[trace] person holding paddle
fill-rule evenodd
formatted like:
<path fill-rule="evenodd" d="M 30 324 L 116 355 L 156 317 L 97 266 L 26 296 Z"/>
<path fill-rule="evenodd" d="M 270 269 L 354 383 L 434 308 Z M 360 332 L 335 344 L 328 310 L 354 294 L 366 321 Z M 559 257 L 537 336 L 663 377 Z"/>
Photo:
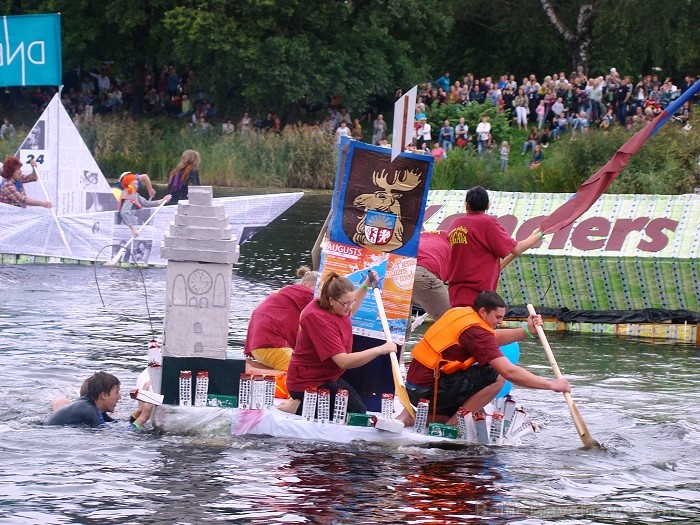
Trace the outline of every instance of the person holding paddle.
<path fill-rule="evenodd" d="M 406 387 L 412 403 L 417 404 L 419 399 L 428 399 L 431 403 L 435 421 L 457 425 L 457 412 L 460 407 L 474 414 L 480 410 L 498 394 L 506 380 L 523 387 L 561 392 L 570 392 L 570 384 L 564 377 L 552 380 L 533 374 L 521 367 L 513 364 L 502 353 L 499 346 L 526 338 L 536 331 L 536 326 L 542 326 L 541 315 L 530 315 L 525 328 L 496 329 L 503 321 L 506 304 L 495 291 L 486 291 L 477 295 L 473 307 L 452 308 L 427 330 L 424 337 L 412 350 L 413 359 L 407 372 Z M 411 423 L 405 412 L 398 418 L 406 423 Z"/>
<path fill-rule="evenodd" d="M 544 237 L 537 231 L 520 242 L 512 238 L 498 222 L 496 218 L 486 213 L 489 207 L 489 199 L 487 191 L 482 186 L 477 186 L 467 191 L 465 204 L 466 213 L 455 218 L 448 227 L 451 250 L 450 269 L 448 277 L 449 285 L 449 298 L 451 307 L 464 306 L 471 306 L 479 292 L 486 290 L 496 290 L 500 272 L 500 260 L 510 254 L 519 255 L 536 244 Z"/>
<path fill-rule="evenodd" d="M 352 326 L 350 318 L 359 308 L 367 293 L 368 288 L 378 279 L 376 272 L 370 270 L 364 283 L 356 290 L 350 280 L 332 271 L 325 279 L 318 298 L 305 307 L 301 314 L 299 322 L 300 329 L 287 373 L 287 388 L 292 399 L 297 400 L 296 413 L 301 416 L 303 399 L 306 388 L 322 388 L 330 390 L 330 406 L 334 406 L 336 392 L 340 389 L 346 389 L 349 394 L 347 412 L 358 413 L 366 413 L 366 408 L 360 396 L 350 384 L 340 378 L 345 370 L 362 366 L 379 356 L 396 352 L 398 346 L 390 340 L 378 346 L 357 352 L 352 351 Z M 294 406 L 290 405 L 289 410 L 294 410 Z"/>
<path fill-rule="evenodd" d="M 132 210 L 147 207 L 156 207 L 171 200 L 171 195 L 169 194 L 162 199 L 155 201 L 147 200 L 138 193 L 139 182 L 135 174 L 131 173 L 122 178 L 121 184 L 123 189 L 119 206 L 119 213 L 124 223 L 130 228 L 133 237 L 138 237 L 138 231 L 133 223 Z"/>
<path fill-rule="evenodd" d="M 3 203 L 23 208 L 30 206 L 39 206 L 51 209 L 52 205 L 50 201 L 41 201 L 27 197 L 24 185 L 25 183 L 37 181 L 38 177 L 36 171 L 37 162 L 33 158 L 30 162 L 32 169 L 32 173 L 28 175 L 22 175 L 21 171 L 22 163 L 17 157 L 11 156 L 5 158 L 4 162 L 0 166 L 3 181 L 0 187 L 0 203 Z"/>

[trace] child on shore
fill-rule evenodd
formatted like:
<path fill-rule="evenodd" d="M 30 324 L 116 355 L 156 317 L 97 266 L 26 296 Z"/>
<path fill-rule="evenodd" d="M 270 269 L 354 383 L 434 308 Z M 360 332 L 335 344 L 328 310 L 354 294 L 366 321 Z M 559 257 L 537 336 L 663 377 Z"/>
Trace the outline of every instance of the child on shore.
<path fill-rule="evenodd" d="M 501 171 L 506 171 L 508 166 L 509 156 L 510 149 L 508 141 L 503 141 L 500 150 L 500 161 Z"/>

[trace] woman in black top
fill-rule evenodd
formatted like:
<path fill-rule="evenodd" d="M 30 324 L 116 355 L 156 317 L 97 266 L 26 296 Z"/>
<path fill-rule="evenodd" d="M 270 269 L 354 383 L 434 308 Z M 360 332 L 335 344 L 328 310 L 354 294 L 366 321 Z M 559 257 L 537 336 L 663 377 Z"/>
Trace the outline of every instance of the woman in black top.
<path fill-rule="evenodd" d="M 186 200 L 188 197 L 188 185 L 200 186 L 199 173 L 200 156 L 198 152 L 193 150 L 186 150 L 182 155 L 180 162 L 170 174 L 168 181 L 168 191 L 172 196 L 171 203 L 176 203 L 180 200 Z"/>

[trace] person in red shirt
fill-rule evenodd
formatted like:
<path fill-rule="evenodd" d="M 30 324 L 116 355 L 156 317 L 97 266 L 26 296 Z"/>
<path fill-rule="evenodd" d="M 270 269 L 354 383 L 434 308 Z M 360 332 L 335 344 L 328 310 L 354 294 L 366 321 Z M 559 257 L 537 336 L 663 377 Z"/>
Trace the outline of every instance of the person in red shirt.
<path fill-rule="evenodd" d="M 450 256 L 451 248 L 447 231 L 443 230 L 421 232 L 417 258 L 417 264 L 413 287 L 412 301 L 424 310 L 435 320 L 439 319 L 450 307 L 450 303 L 447 289 L 444 284 L 447 280 L 450 268 Z"/>
<path fill-rule="evenodd" d="M 451 246 L 451 255 L 449 277 L 449 300 L 452 307 L 472 305 L 476 297 L 481 291 L 496 290 L 500 273 L 500 260 L 510 254 L 519 255 L 539 242 L 543 236 L 537 231 L 519 243 L 507 233 L 494 217 L 486 214 L 489 207 L 488 193 L 483 187 L 478 186 L 469 190 L 466 195 L 466 214 L 455 218 L 449 225 L 449 239 Z"/>
<path fill-rule="evenodd" d="M 535 326 L 543 326 L 541 316 L 536 315 L 528 317 L 527 328 L 496 329 L 503 321 L 506 304 L 494 290 L 478 294 L 472 307 L 453 308 L 429 328 L 424 337 L 412 350 L 413 358 L 407 373 L 406 388 L 412 403 L 416 405 L 419 399 L 429 399 L 434 407 L 437 421 L 457 425 L 456 413 L 460 407 L 475 414 L 497 395 L 506 380 L 523 387 L 561 392 L 570 392 L 569 382 L 564 378 L 551 380 L 535 375 L 512 363 L 500 351 L 499 346 L 523 339 L 536 331 Z M 398 418 L 407 423 L 405 412 Z M 434 395 L 437 382 L 437 396 Z"/>
<path fill-rule="evenodd" d="M 301 415 L 304 393 L 307 388 L 322 388 L 330 390 L 330 407 L 334 406 L 337 389 L 345 389 L 349 391 L 348 412 L 365 413 L 366 408 L 359 395 L 350 384 L 340 378 L 346 369 L 356 368 L 368 363 L 378 356 L 396 352 L 397 347 L 391 340 L 379 346 L 352 353 L 352 327 L 350 318 L 359 308 L 367 293 L 368 288 L 377 278 L 375 272 L 370 271 L 365 282 L 356 290 L 350 280 L 331 271 L 321 289 L 319 297 L 308 305 L 302 312 L 300 318 L 300 329 L 287 373 L 287 386 L 290 396 L 297 401 L 296 413 Z"/>
<path fill-rule="evenodd" d="M 312 271 L 306 266 L 302 266 L 297 271 L 297 275 L 301 278 L 298 284 L 288 285 L 271 294 L 253 310 L 248 326 L 244 350 L 246 356 L 255 358 L 258 362 L 277 370 L 286 371 L 288 367 L 297 338 L 299 327 L 299 317 L 302 311 L 312 300 L 318 272 Z"/>

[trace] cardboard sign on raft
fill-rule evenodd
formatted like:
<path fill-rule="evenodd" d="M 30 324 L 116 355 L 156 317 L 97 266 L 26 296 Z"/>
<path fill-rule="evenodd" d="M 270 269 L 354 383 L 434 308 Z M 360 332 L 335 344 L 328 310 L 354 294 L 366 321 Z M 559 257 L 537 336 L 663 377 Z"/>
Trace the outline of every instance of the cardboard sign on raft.
<path fill-rule="evenodd" d="M 351 280 L 356 287 L 361 285 L 370 269 L 379 274 L 379 283 L 393 341 L 399 346 L 404 343 L 411 306 L 411 298 L 419 239 L 433 166 L 433 157 L 404 153 L 392 162 L 390 150 L 347 139 L 343 139 L 340 152 L 328 232 L 324 242 L 320 265 L 321 281 L 332 271 Z M 386 355 L 362 367 L 346 371 L 343 377 L 361 394 L 368 410 L 378 410 L 381 403 L 381 394 L 394 392 L 390 361 Z M 352 319 L 354 337 L 353 350 L 357 351 L 377 346 L 385 340 L 374 297 L 369 293 Z"/>

